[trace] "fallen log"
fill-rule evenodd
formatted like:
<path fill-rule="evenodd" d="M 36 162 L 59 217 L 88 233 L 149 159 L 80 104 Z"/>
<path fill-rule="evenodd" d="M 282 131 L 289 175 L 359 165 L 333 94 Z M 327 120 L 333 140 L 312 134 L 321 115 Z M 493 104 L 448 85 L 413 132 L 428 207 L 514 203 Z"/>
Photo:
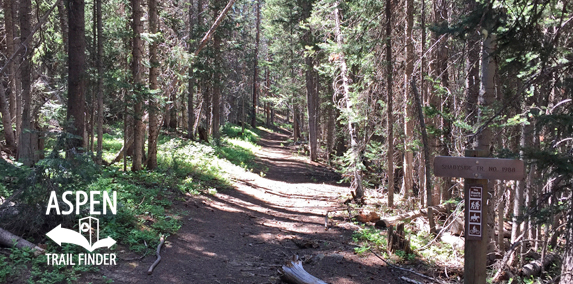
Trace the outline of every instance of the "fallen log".
<path fill-rule="evenodd" d="M 305 271 L 302 265 L 302 261 L 298 259 L 298 255 L 295 255 L 288 263 L 279 268 L 279 272 L 284 281 L 295 284 L 328 284 Z"/>
<path fill-rule="evenodd" d="M 43 249 L 32 243 L 3 229 L 1 227 L 0 230 L 0 245 L 5 245 L 3 246 L 11 247 L 15 246 L 17 248 L 29 248 L 33 250 L 35 255 L 38 255 L 44 253 L 44 249 Z"/>
<path fill-rule="evenodd" d="M 390 217 L 383 218 L 375 223 L 376 227 L 383 228 L 387 228 L 396 224 L 407 220 L 411 220 L 418 217 L 422 216 L 427 215 L 427 208 L 416 210 L 412 211 L 402 214 Z M 447 211 L 447 206 L 443 205 L 434 206 L 430 207 L 435 211 L 442 212 L 442 213 Z"/>
<path fill-rule="evenodd" d="M 536 260 L 531 262 L 527 264 L 519 271 L 519 275 L 525 278 L 533 277 L 537 276 L 541 274 L 542 268 L 545 269 L 558 260 L 558 256 L 555 254 L 551 253 L 547 255 L 546 255 L 544 259 L 543 260 L 543 264 L 541 259 Z"/>
<path fill-rule="evenodd" d="M 118 162 L 123 159 L 123 155 L 124 156 L 126 151 L 130 148 L 134 141 L 133 136 L 130 136 L 122 147 L 116 155 L 116 157 L 109 163 L 107 164 L 111 165 Z"/>
<path fill-rule="evenodd" d="M 148 270 L 147 274 L 150 275 L 152 274 L 153 270 L 157 264 L 161 261 L 161 257 L 160 252 L 161 248 L 165 241 L 165 239 L 162 235 L 160 238 L 160 242 L 158 245 L 156 253 L 156 257 L 157 257 L 156 261 L 152 264 Z"/>

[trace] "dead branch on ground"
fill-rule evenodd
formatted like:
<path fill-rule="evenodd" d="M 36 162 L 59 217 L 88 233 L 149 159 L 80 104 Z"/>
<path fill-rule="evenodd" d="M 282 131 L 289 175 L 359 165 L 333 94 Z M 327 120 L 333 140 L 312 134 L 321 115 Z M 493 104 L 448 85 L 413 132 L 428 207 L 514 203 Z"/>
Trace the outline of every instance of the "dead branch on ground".
<path fill-rule="evenodd" d="M 435 283 L 446 284 L 447 282 L 442 281 L 438 279 L 422 274 L 409 269 L 403 268 L 392 264 L 387 261 L 383 258 L 377 254 L 371 249 L 368 250 L 378 258 L 383 261 L 386 265 L 392 268 L 408 272 L 421 277 L 428 280 L 435 282 Z"/>
<path fill-rule="evenodd" d="M 157 258 L 155 262 L 151 265 L 147 273 L 149 275 L 151 275 L 153 271 L 153 270 L 157 264 L 161 261 L 161 257 L 160 252 L 161 248 L 165 241 L 165 239 L 162 235 L 160 238 L 160 242 L 158 245 L 156 253 Z"/>
<path fill-rule="evenodd" d="M 289 262 L 281 267 L 278 271 L 281 275 L 284 280 L 290 283 L 297 284 L 328 284 L 305 271 L 302 265 L 302 261 L 298 259 L 298 255 L 295 255 Z"/>

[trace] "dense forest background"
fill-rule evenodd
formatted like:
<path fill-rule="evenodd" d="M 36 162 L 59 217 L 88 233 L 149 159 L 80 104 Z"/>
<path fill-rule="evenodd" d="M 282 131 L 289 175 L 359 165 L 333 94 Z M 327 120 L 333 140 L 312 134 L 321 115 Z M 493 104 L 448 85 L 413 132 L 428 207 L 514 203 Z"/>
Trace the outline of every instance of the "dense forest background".
<path fill-rule="evenodd" d="M 46 204 L 30 197 L 49 181 L 62 188 L 79 186 L 102 167 L 118 166 L 119 171 L 154 171 L 173 160 L 157 155 L 162 133 L 169 133 L 208 145 L 222 145 L 222 136 L 234 125 L 239 125 L 238 136 L 258 127 L 281 127 L 292 132 L 292 140 L 309 159 L 336 167 L 350 187 L 355 201 L 362 204 L 370 192 L 381 192 L 388 207 L 429 208 L 430 230 L 436 232 L 431 206 L 446 203 L 453 209 L 463 196 L 463 179 L 434 177 L 431 169 L 434 156 L 464 156 L 466 150 L 475 149 L 490 157 L 524 159 L 528 170 L 523 181 L 489 181 L 488 260 L 495 270 L 523 266 L 534 252 L 542 260 L 553 254 L 561 257 L 560 283 L 573 283 L 573 213 L 571 201 L 573 170 L 573 7 L 569 0 L 456 0 L 363 0 L 345 1 L 323 0 L 230 0 L 132 1 L 120 0 L 58 0 L 54 1 L 2 0 L 0 15 L 0 132 L 1 168 L 0 201 L 12 197 L 25 204 Z M 118 147 L 106 152 L 106 139 L 116 134 Z M 64 166 L 74 170 L 72 176 L 48 174 Z M 23 234 L 30 233 L 25 227 L 17 229 Z"/>

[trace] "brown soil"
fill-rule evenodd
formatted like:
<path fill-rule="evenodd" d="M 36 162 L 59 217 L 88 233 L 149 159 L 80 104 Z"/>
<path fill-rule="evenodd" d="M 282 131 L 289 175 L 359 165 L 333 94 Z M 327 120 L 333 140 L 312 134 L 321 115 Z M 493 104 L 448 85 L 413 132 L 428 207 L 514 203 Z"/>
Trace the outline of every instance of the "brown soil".
<path fill-rule="evenodd" d="M 400 272 L 391 270 L 372 254 L 361 256 L 354 254 L 354 248 L 351 244 L 353 231 L 357 226 L 340 217 L 330 219 L 330 229 L 325 230 L 325 214 L 327 210 L 342 209 L 340 197 L 348 195 L 348 188 L 337 184 L 339 176 L 328 168 L 293 154 L 291 148 L 282 146 L 289 137 L 283 133 L 265 133 L 260 141 L 262 149 L 257 155 L 262 168 L 268 169 L 263 178 L 258 174 L 241 171 L 232 174 L 236 187 L 231 190 L 220 190 L 215 196 L 188 197 L 186 201 L 175 202 L 175 210 L 186 211 L 180 231 L 175 235 L 170 236 L 162 250 L 162 260 L 151 275 L 147 275 L 147 269 L 155 260 L 155 256 L 148 256 L 140 261 L 118 261 L 118 265 L 104 270 L 104 274 L 118 283 L 281 283 L 277 269 L 290 257 L 297 254 L 306 261 L 303 265 L 308 272 L 329 283 L 401 283 Z M 337 216 L 346 215 L 343 210 Z"/>

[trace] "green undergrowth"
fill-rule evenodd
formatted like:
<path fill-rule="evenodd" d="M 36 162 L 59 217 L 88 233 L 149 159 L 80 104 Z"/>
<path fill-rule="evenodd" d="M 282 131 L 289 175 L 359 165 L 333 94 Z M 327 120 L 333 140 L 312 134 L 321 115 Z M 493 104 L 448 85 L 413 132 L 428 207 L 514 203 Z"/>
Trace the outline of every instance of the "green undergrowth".
<path fill-rule="evenodd" d="M 365 255 L 369 254 L 371 250 L 385 258 L 400 263 L 410 263 L 415 262 L 425 264 L 429 266 L 443 265 L 447 263 L 458 262 L 463 261 L 463 245 L 454 247 L 452 244 L 444 242 L 439 238 L 425 230 L 420 230 L 415 222 L 410 221 L 406 221 L 404 229 L 405 238 L 410 241 L 410 247 L 412 252 L 408 253 L 402 250 L 398 250 L 392 253 L 388 253 L 388 241 L 387 230 L 361 224 L 359 229 L 355 230 L 353 236 L 353 240 L 356 246 L 355 253 L 361 255 Z M 382 215 L 391 212 L 406 212 L 412 209 L 399 199 L 395 205 L 395 210 L 390 210 L 383 201 L 370 208 L 365 208 Z M 438 220 L 438 224 L 440 231 L 446 224 L 442 220 Z M 456 208 L 460 200 L 453 200 L 449 202 Z M 458 237 L 451 236 L 452 241 Z M 451 214 L 460 214 L 456 211 Z"/>
<path fill-rule="evenodd" d="M 100 226 L 100 238 L 111 237 L 119 244 L 95 251 L 101 253 L 115 252 L 121 258 L 120 250 L 127 249 L 137 255 L 152 255 L 161 235 L 168 237 L 177 233 L 181 226 L 181 220 L 187 212 L 176 208 L 172 201 L 184 200 L 186 195 L 213 194 L 231 187 L 229 172 L 232 167 L 242 171 L 254 169 L 255 152 L 260 149 L 255 143 L 259 138 L 258 130 L 246 129 L 243 133 L 239 126 L 227 125 L 223 129 L 219 145 L 195 142 L 172 135 L 160 135 L 158 143 L 158 168 L 153 171 L 123 172 L 123 163 L 102 167 L 95 164 L 90 154 L 79 155 L 75 160 L 66 159 L 60 150 L 54 151 L 32 169 L 17 163 L 7 163 L 0 159 L 0 172 L 8 174 L 12 179 L 0 178 L 0 194 L 5 197 L 24 188 L 22 194 L 14 200 L 20 207 L 14 209 L 31 213 L 11 222 L 0 222 L 0 226 L 28 239 L 34 243 L 45 243 L 47 253 L 86 253 L 84 249 L 78 246 L 65 244 L 61 247 L 44 235 L 59 224 L 64 228 L 78 230 L 78 220 L 89 215 L 89 204 L 82 207 L 79 215 L 58 216 L 54 214 L 45 215 L 50 193 L 53 189 L 60 199 L 64 191 L 84 191 L 88 193 L 92 191 L 117 193 L 117 214 L 98 215 Z M 84 272 L 97 271 L 98 267 L 82 266 L 47 265 L 45 255 L 34 257 L 30 251 L 13 248 L 0 249 L 0 284 L 9 281 L 15 283 L 77 283 Z M 123 140 L 119 134 L 105 134 L 103 158 L 109 162 L 121 148 Z M 67 198 L 75 205 L 75 192 Z M 60 200 L 60 209 L 67 210 L 68 206 Z M 107 283 L 108 279 L 99 279 L 95 282 Z M 128 158 L 128 170 L 132 164 Z"/>
<path fill-rule="evenodd" d="M 260 138 L 260 134 L 261 130 L 255 129 L 248 127 L 243 131 L 241 126 L 226 124 L 222 129 L 223 137 L 222 137 L 220 146 L 215 147 L 217 155 L 220 158 L 225 159 L 235 165 L 247 170 L 252 170 L 256 169 L 256 165 L 254 162 L 256 157 L 255 153 L 261 149 L 256 143 Z"/>

